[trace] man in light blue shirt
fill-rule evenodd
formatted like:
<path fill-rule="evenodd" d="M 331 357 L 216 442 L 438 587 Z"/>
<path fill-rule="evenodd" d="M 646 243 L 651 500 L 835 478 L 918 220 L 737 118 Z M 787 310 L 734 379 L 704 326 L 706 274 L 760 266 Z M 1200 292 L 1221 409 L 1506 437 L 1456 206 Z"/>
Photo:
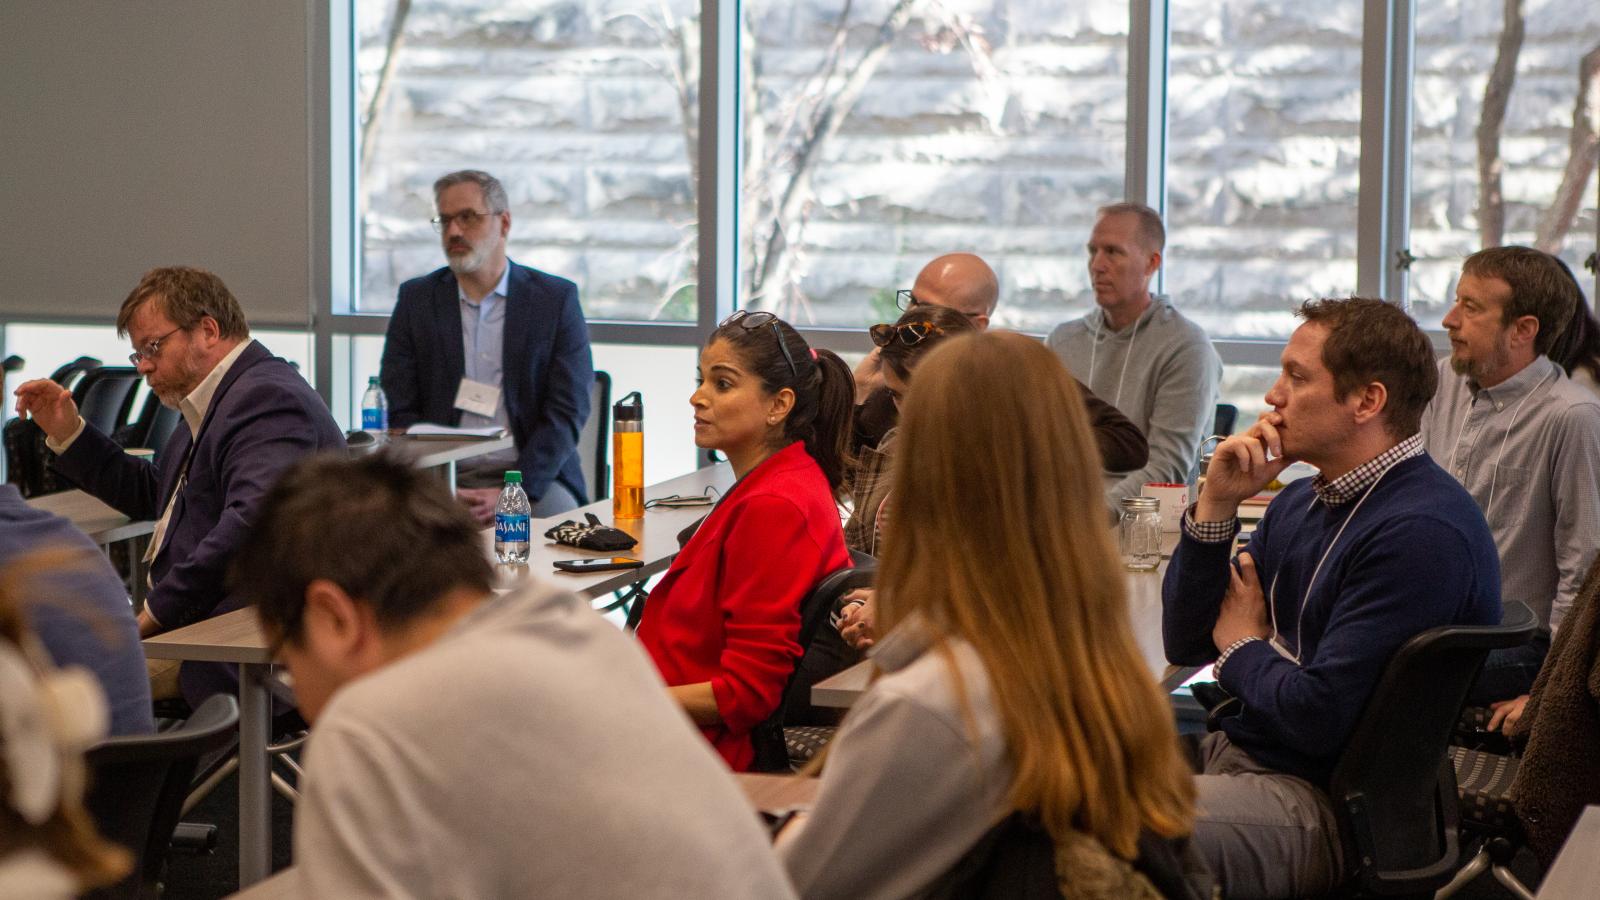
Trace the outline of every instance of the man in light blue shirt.
<path fill-rule="evenodd" d="M 587 490 L 576 450 L 577 437 L 589 414 L 594 375 L 586 325 L 573 282 L 517 264 L 507 257 L 506 242 L 512 222 L 508 199 L 501 182 L 485 172 L 469 170 L 444 175 L 434 185 L 438 229 L 448 266 L 404 283 L 388 327 L 380 377 L 390 404 L 390 424 L 401 428 L 423 421 L 455 426 L 507 428 L 514 440 L 515 450 L 467 461 L 458 467 L 458 496 L 485 525 L 491 521 L 505 470 L 519 469 L 536 517 L 562 513 L 586 502 Z"/>

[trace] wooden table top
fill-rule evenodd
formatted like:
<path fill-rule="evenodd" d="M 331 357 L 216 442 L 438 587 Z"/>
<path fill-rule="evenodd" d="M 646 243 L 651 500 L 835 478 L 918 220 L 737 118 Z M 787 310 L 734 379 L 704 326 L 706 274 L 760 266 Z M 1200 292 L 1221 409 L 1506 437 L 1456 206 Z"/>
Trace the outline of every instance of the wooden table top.
<path fill-rule="evenodd" d="M 30 507 L 51 513 L 66 519 L 97 543 L 103 545 L 152 533 L 156 523 L 151 520 L 134 520 L 83 491 L 77 489 L 30 498 L 26 501 Z"/>
<path fill-rule="evenodd" d="M 1170 666 L 1166 660 L 1162 634 L 1161 584 L 1166 564 L 1164 560 L 1160 568 L 1153 572 L 1127 572 L 1130 623 L 1141 654 L 1153 674 L 1169 690 L 1178 686 L 1186 675 L 1194 670 Z M 875 667 L 869 658 L 815 684 L 811 696 L 813 705 L 841 708 L 849 708 L 867 688 Z M 1163 543 L 1176 544 L 1176 536 L 1166 536 L 1171 538 Z"/>
<path fill-rule="evenodd" d="M 494 438 L 464 437 L 412 437 L 404 435 L 393 435 L 386 443 L 369 445 L 373 451 L 383 449 L 402 457 L 418 468 L 429 468 L 514 448 L 514 439 L 509 436 Z"/>
<path fill-rule="evenodd" d="M 812 805 L 821 782 L 817 778 L 765 773 L 735 773 L 739 785 L 754 808 L 763 811 L 773 811 L 795 806 L 807 806 Z"/>
<path fill-rule="evenodd" d="M 1600 884 L 1600 805 L 1586 807 L 1544 879 L 1536 896 L 1540 900 L 1574 900 L 1594 897 L 1597 892 L 1596 884 Z"/>
<path fill-rule="evenodd" d="M 618 554 L 601 553 L 558 545 L 542 540 L 542 532 L 566 519 L 581 519 L 584 511 L 594 512 L 609 524 L 612 501 L 606 499 L 567 514 L 533 521 L 531 530 L 536 537 L 527 566 L 495 565 L 498 589 L 509 590 L 536 583 L 567 588 L 591 599 L 618 589 L 666 568 L 679 549 L 676 538 L 680 531 L 708 512 L 708 508 L 674 509 L 655 508 L 646 511 L 645 517 L 623 527 L 641 541 L 633 550 Z M 149 658 L 263 664 L 271 661 L 253 609 L 230 612 L 145 639 L 143 643 Z M 708 484 L 724 491 L 734 481 L 730 466 L 722 464 L 697 471 L 647 489 L 646 498 L 701 493 Z M 556 572 L 552 564 L 555 559 L 625 555 L 644 560 L 643 568 L 595 573 L 575 574 Z M 483 531 L 485 552 L 493 555 L 493 528 Z"/>

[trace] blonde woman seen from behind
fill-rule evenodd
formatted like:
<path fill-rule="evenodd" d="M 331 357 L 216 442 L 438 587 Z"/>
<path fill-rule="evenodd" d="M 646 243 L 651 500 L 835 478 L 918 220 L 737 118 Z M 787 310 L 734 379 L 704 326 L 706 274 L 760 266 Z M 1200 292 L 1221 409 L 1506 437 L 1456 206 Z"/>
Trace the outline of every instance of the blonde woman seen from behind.
<path fill-rule="evenodd" d="M 1058 359 L 1038 341 L 1017 334 L 991 333 L 954 338 L 927 355 L 901 408 L 901 438 L 918 450 L 894 460 L 893 528 L 887 531 L 878 582 L 879 621 L 885 635 L 874 658 L 883 673 L 851 712 L 831 745 L 816 804 L 781 833 L 776 845 L 801 897 L 897 898 L 926 896 L 984 834 L 1015 811 L 1034 817 L 1053 839 L 1061 895 L 1072 898 L 1160 896 L 1132 865 L 1141 833 L 1168 839 L 1187 834 L 1193 814 L 1194 782 L 1178 751 L 1170 710 L 1137 648 L 1127 615 L 1124 579 L 1105 520 L 1096 449 L 1077 389 Z"/>

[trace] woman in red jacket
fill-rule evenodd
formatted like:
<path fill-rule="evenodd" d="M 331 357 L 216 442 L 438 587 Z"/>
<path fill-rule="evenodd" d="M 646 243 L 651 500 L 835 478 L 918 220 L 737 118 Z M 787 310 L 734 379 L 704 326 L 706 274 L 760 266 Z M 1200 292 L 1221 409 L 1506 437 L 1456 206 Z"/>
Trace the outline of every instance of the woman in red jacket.
<path fill-rule="evenodd" d="M 739 311 L 722 323 L 702 351 L 698 369 L 699 386 L 692 396 L 696 445 L 724 453 L 739 479 L 698 528 L 648 598 L 638 634 L 673 694 L 735 771 L 748 770 L 754 757 L 750 731 L 778 707 L 784 687 L 799 658 L 800 602 L 822 577 L 849 564 L 837 501 L 843 495 L 854 388 L 850 368 L 831 351 L 811 349 L 792 327 L 768 313 Z"/>

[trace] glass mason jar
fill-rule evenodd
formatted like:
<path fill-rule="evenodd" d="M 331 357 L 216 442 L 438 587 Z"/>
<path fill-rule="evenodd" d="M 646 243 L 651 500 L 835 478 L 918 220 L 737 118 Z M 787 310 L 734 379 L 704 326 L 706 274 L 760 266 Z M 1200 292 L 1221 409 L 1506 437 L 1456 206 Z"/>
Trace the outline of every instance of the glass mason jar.
<path fill-rule="evenodd" d="M 1151 497 L 1129 497 L 1122 499 L 1119 529 L 1119 541 L 1121 554 L 1125 567 L 1131 571 L 1154 571 L 1159 566 L 1161 549 L 1161 524 L 1159 499 Z"/>

